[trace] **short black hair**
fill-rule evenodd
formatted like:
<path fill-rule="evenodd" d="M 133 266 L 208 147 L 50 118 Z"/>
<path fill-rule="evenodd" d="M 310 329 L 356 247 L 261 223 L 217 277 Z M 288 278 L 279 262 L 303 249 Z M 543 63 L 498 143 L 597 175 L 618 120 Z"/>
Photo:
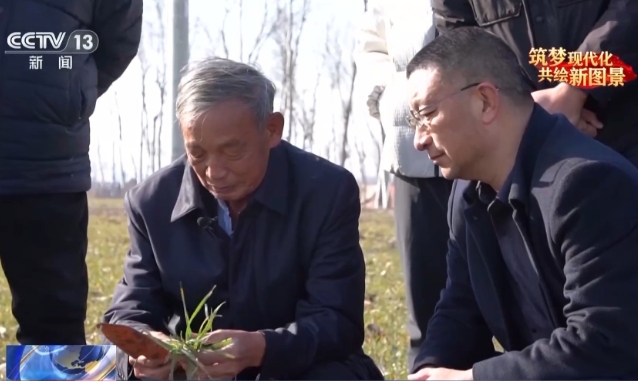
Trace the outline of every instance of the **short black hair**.
<path fill-rule="evenodd" d="M 408 78 L 417 70 L 435 68 L 441 71 L 447 79 L 462 76 L 470 83 L 480 82 L 488 80 L 498 87 L 500 91 L 517 103 L 524 103 L 532 100 L 531 93 L 532 89 L 515 54 L 509 46 L 498 37 L 478 27 L 462 27 L 443 33 L 425 46 L 412 58 L 406 69 Z"/>

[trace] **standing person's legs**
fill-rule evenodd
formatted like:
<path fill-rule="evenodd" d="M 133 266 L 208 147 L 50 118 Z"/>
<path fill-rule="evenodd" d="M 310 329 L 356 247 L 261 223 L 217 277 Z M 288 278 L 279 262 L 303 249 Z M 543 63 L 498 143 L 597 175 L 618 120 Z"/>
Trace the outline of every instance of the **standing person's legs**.
<path fill-rule="evenodd" d="M 433 314 L 435 306 L 439 299 L 441 290 L 445 287 L 447 276 L 446 258 L 449 233 L 447 222 L 447 204 L 453 182 L 442 178 L 408 178 L 395 176 L 395 219 L 397 239 L 404 272 L 408 310 L 408 329 L 410 340 L 410 347 L 408 357 L 408 367 L 412 366 L 420 346 L 424 339 L 428 323 Z"/>
<path fill-rule="evenodd" d="M 12 311 L 19 325 L 16 337 L 21 344 L 86 344 L 84 325 L 86 314 L 88 291 L 87 267 L 85 262 L 87 246 L 88 209 L 86 192 L 78 193 L 20 196 L 0 196 L 0 260 L 12 293 Z"/>

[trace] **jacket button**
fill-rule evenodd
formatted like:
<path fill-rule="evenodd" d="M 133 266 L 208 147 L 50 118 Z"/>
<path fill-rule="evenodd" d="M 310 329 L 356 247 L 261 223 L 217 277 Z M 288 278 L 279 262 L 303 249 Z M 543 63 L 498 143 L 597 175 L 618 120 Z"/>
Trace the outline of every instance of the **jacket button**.
<path fill-rule="evenodd" d="M 472 218 L 473 220 L 478 221 L 479 219 L 479 217 L 477 215 L 473 215 Z"/>
<path fill-rule="evenodd" d="M 545 20 L 544 19 L 542 16 L 537 16 L 535 19 L 536 22 L 541 23 Z"/>

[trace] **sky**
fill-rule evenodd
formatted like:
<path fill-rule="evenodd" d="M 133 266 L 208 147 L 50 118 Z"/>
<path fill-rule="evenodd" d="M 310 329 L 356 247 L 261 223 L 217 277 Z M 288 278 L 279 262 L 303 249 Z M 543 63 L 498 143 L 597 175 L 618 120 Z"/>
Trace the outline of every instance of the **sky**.
<path fill-rule="evenodd" d="M 142 66 L 145 61 L 147 67 L 146 106 L 151 116 L 156 114 L 160 107 L 159 92 L 153 83 L 155 71 L 167 70 L 168 87 L 163 132 L 161 136 L 162 167 L 170 163 L 172 117 L 170 110 L 172 91 L 171 83 L 172 25 L 172 0 L 165 0 L 166 14 L 163 21 L 158 18 L 153 2 L 145 1 L 145 37 L 139 58 L 135 59 L 124 74 L 98 101 L 95 112 L 91 118 L 92 132 L 91 156 L 95 179 L 110 181 L 114 172 L 119 181 L 119 166 L 113 171 L 112 158 L 122 158 L 127 178 L 133 178 L 139 168 L 142 100 Z M 339 124 L 340 112 L 338 100 L 331 92 L 328 76 L 323 74 L 318 90 L 314 94 L 315 82 L 322 65 L 328 25 L 340 41 L 339 46 L 347 53 L 353 45 L 355 28 L 364 10 L 363 0 L 311 0 L 311 8 L 303 33 L 298 63 L 299 70 L 297 88 L 306 90 L 305 100 L 311 101 L 311 97 L 317 97 L 317 123 L 315 129 L 316 153 L 325 156 L 333 134 L 332 125 Z M 225 7 L 231 4 L 233 0 L 190 0 L 190 35 L 191 59 L 197 59 L 221 52 L 218 36 L 223 20 Z M 239 36 L 243 36 L 245 51 L 249 50 L 264 16 L 264 1 L 274 2 L 275 0 L 243 0 L 243 27 L 241 32 L 237 8 L 229 14 L 225 28 L 231 59 L 239 60 Z M 365 104 L 365 98 L 357 89 L 351 126 L 351 141 L 359 140 L 367 153 L 366 177 L 376 173 L 376 148 L 368 130 L 370 121 Z M 276 66 L 272 46 L 264 46 L 257 65 L 272 79 L 276 79 Z M 162 24 L 165 29 L 166 38 L 162 48 L 166 50 L 168 60 L 161 59 L 159 39 L 147 36 L 160 34 Z M 345 165 L 358 177 L 361 173 L 355 153 L 352 160 Z M 375 134 L 379 126 L 371 125 Z M 151 168 L 143 170 L 148 177 Z"/>

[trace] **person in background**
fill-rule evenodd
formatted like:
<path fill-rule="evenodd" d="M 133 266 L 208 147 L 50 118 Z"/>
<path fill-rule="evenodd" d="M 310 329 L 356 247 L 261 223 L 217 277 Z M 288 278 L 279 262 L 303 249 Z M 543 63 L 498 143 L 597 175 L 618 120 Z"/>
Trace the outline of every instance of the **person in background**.
<path fill-rule="evenodd" d="M 440 33 L 464 26 L 477 26 L 493 33 L 504 40 L 516 54 L 532 86 L 534 100 L 551 113 L 562 113 L 584 133 L 615 149 L 629 159 L 634 165 L 638 165 L 638 79 L 619 87 L 601 86 L 591 89 L 581 89 L 565 83 L 538 81 L 538 69 L 529 61 L 531 48 L 557 49 L 564 48 L 567 53 L 573 51 L 598 53 L 606 51 L 619 57 L 636 71 L 638 66 L 638 0 L 586 0 L 582 1 L 564 0 L 541 1 L 519 0 L 431 0 L 435 14 L 436 26 Z"/>
<path fill-rule="evenodd" d="M 416 147 L 434 156 L 446 179 L 456 179 L 449 205 L 450 242 L 448 256 L 448 280 L 409 380 L 635 380 L 638 376 L 638 214 L 638 170 L 628 160 L 610 148 L 582 134 L 562 114 L 551 114 L 535 103 L 514 53 L 501 39 L 475 26 L 447 31 L 418 53 L 407 67 Z M 496 353 L 491 337 L 496 338 L 506 352 Z"/>
<path fill-rule="evenodd" d="M 410 343 L 408 353 L 408 364 L 412 363 L 425 334 L 425 330 L 446 280 L 446 268 L 445 257 L 447 249 L 448 229 L 446 218 L 448 200 L 452 182 L 441 177 L 440 170 L 426 154 L 417 151 L 413 145 L 414 131 L 409 128 L 406 119 L 409 114 L 406 92 L 406 65 L 416 52 L 436 37 L 430 1 L 386 0 L 370 0 L 358 33 L 355 60 L 360 84 L 366 86 L 369 94 L 367 102 L 371 116 L 380 120 L 385 133 L 380 166 L 381 170 L 394 174 L 394 214 L 397 242 L 404 273 L 408 311 L 408 328 Z"/>
<path fill-rule="evenodd" d="M 95 108 L 97 100 L 125 70 L 136 55 L 140 41 L 142 22 L 142 0 L 74 0 L 56 1 L 0 1 L 0 28 L 4 42 L 11 32 L 44 32 L 65 33 L 63 48 L 74 30 L 92 30 L 100 38 L 97 50 L 91 54 L 73 54 L 62 67 L 63 55 L 44 55 L 0 54 L 0 260 L 12 294 L 12 312 L 18 323 L 17 340 L 23 344 L 86 344 L 84 324 L 87 309 L 88 279 L 86 263 L 88 217 L 87 192 L 91 186 L 89 147 L 90 136 L 89 119 Z M 39 40 L 32 38 L 31 42 L 38 46 Z M 4 50 L 12 49 L 5 43 Z"/>

